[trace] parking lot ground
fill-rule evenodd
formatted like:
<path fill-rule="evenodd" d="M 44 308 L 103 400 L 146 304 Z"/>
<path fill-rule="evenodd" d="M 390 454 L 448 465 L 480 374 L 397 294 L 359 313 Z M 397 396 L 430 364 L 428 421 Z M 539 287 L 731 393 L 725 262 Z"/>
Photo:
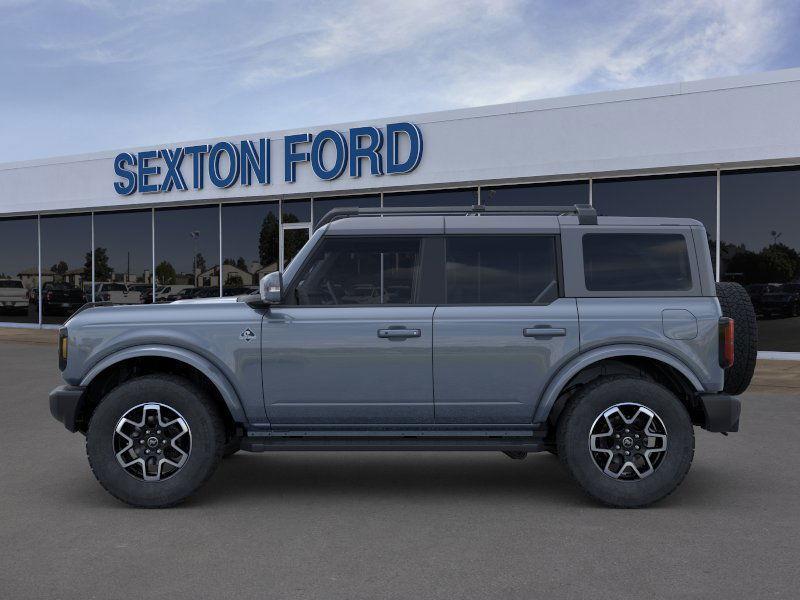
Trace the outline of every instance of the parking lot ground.
<path fill-rule="evenodd" d="M 60 382 L 52 346 L 1 342 L 0 347 L 3 416 L 0 420 L 0 598 L 170 598 L 396 599 L 667 598 L 798 598 L 800 589 L 800 393 L 796 389 L 758 390 L 743 397 L 742 431 L 728 437 L 697 430 L 695 464 L 681 487 L 663 502 L 644 510 L 614 510 L 601 507 L 584 497 L 549 453 L 514 462 L 499 453 L 306 453 L 242 454 L 225 461 L 207 486 L 182 507 L 166 510 L 134 510 L 104 493 L 88 469 L 81 436 L 70 434 L 49 416 L 46 393 Z"/>

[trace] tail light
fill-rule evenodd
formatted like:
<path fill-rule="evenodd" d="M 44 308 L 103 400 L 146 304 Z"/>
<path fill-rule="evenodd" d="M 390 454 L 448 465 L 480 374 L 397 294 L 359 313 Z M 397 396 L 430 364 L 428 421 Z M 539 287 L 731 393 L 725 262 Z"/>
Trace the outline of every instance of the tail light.
<path fill-rule="evenodd" d="M 47 292 L 46 296 L 46 300 L 50 303 L 53 299 L 53 293 L 51 292 Z"/>
<path fill-rule="evenodd" d="M 102 301 L 110 301 L 110 293 L 102 293 L 101 295 Z"/>
<path fill-rule="evenodd" d="M 734 363 L 734 320 L 727 317 L 723 317 L 719 319 L 719 364 L 724 369 L 731 367 Z"/>

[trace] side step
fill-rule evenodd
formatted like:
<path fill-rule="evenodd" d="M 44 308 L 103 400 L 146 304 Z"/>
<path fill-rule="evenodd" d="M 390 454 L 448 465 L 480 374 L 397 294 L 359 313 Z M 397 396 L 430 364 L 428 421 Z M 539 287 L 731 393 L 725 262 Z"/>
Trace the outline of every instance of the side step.
<path fill-rule="evenodd" d="M 449 437 L 441 438 L 429 436 L 411 437 L 354 437 L 344 438 L 340 437 L 288 436 L 249 436 L 242 438 L 241 449 L 252 452 L 279 451 L 403 451 L 407 450 L 428 451 L 491 451 L 514 452 L 534 452 L 543 451 L 547 448 L 543 438 L 530 436 L 516 438 L 502 437 L 482 437 L 478 438 L 464 437 Z"/>

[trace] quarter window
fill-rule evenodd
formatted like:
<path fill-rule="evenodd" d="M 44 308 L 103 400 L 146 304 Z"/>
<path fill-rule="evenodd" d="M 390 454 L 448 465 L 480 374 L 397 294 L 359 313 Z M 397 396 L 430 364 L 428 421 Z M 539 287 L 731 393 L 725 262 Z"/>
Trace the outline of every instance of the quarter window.
<path fill-rule="evenodd" d="M 294 292 L 294 300 L 301 305 L 355 305 L 378 304 L 413 304 L 417 297 L 420 266 L 420 238 L 342 238 L 330 237 L 325 239 L 301 274 Z"/>
<path fill-rule="evenodd" d="M 689 259 L 685 237 L 681 234 L 619 233 L 599 233 L 583 235 L 583 249 L 586 289 L 590 291 L 686 291 L 692 289 L 692 280 Z"/>
<path fill-rule="evenodd" d="M 558 297 L 558 281 L 555 236 L 453 236 L 446 239 L 446 298 L 448 304 L 547 304 Z"/>

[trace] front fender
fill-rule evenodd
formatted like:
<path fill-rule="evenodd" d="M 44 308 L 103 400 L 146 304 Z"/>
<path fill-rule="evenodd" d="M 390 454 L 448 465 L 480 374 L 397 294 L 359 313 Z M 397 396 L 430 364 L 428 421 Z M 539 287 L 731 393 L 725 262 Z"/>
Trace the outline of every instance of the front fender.
<path fill-rule="evenodd" d="M 247 419 L 240 400 L 236 392 L 230 382 L 221 371 L 208 360 L 192 352 L 182 348 L 165 345 L 140 345 L 126 348 L 106 357 L 96 364 L 83 377 L 80 384 L 83 387 L 88 386 L 97 376 L 108 368 L 123 361 L 143 357 L 162 357 L 176 360 L 195 368 L 206 376 L 217 389 L 229 410 L 234 421 L 238 423 L 246 423 Z"/>
<path fill-rule="evenodd" d="M 542 423 L 546 421 L 552 408 L 563 389 L 572 378 L 585 368 L 600 361 L 611 358 L 627 356 L 634 356 L 655 359 L 674 368 L 687 378 L 696 391 L 701 392 L 704 388 L 699 378 L 685 363 L 664 351 L 647 346 L 631 344 L 599 347 L 579 355 L 562 367 L 551 379 L 542 395 L 534 413 L 533 422 Z"/>

